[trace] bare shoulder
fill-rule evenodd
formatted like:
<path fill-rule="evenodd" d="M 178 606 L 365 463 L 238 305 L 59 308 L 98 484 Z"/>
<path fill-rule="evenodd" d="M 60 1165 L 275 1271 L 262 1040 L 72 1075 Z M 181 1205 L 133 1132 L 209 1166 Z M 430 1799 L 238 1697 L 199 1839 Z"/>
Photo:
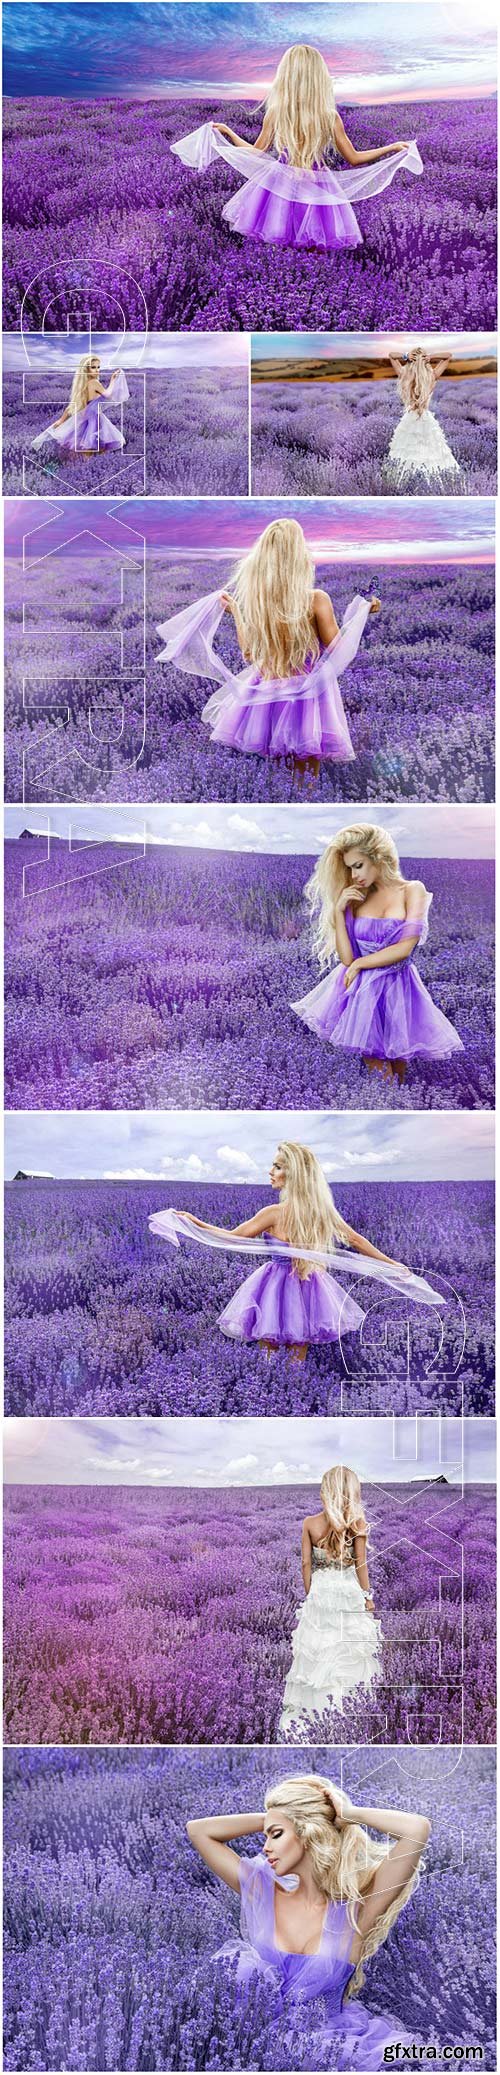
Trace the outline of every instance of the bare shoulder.
<path fill-rule="evenodd" d="M 326 603 L 330 604 L 330 599 L 329 594 L 323 587 L 316 587 L 313 592 L 313 603 L 315 607 L 317 604 Z"/>
<path fill-rule="evenodd" d="M 416 906 L 420 901 L 427 899 L 427 889 L 423 881 L 414 879 L 416 880 L 405 881 L 405 895 L 407 903 Z"/>
<path fill-rule="evenodd" d="M 355 1536 L 367 1537 L 367 1523 L 365 1518 L 361 1515 L 354 1525 L 354 1532 Z"/>
<path fill-rule="evenodd" d="M 326 1516 L 322 1510 L 313 1515 L 307 1516 L 303 1527 L 307 1527 L 312 1536 L 316 1535 L 320 1535 L 324 1532 L 327 1525 L 327 1521 Z"/>

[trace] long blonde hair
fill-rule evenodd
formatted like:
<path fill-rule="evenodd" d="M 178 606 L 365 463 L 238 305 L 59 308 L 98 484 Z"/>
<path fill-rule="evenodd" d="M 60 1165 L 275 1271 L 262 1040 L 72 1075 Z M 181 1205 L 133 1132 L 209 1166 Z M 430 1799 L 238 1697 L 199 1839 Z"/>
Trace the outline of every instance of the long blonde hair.
<path fill-rule="evenodd" d="M 323 1170 L 316 1156 L 309 1147 L 297 1142 L 282 1142 L 277 1150 L 276 1164 L 285 1176 L 284 1186 L 280 1192 L 280 1200 L 285 1209 L 285 1223 L 287 1243 L 292 1247 L 300 1245 L 320 1251 L 328 1251 L 336 1244 L 345 1244 L 347 1240 L 347 1228 L 336 1208 Z M 314 1271 L 314 1264 L 298 1257 L 294 1261 L 293 1266 L 300 1279 L 306 1280 Z"/>
<path fill-rule="evenodd" d="M 365 1532 L 368 1540 L 369 1529 L 364 1517 L 360 1483 L 356 1473 L 345 1465 L 335 1465 L 324 1474 L 320 1488 L 321 1502 L 328 1521 L 327 1531 L 321 1538 L 321 1546 L 337 1559 L 342 1560 L 350 1551 L 356 1526 L 359 1532 Z"/>
<path fill-rule="evenodd" d="M 89 381 L 91 369 L 99 365 L 98 356 L 86 354 L 80 359 L 73 378 L 69 403 L 71 412 L 85 407 L 87 402 Z"/>
<path fill-rule="evenodd" d="M 237 566 L 232 587 L 242 617 L 246 650 L 263 677 L 284 679 L 300 670 L 309 656 L 312 660 L 320 653 L 313 615 L 314 565 L 301 527 L 296 520 L 281 518 L 272 522 L 259 537 L 252 549 Z"/>
<path fill-rule="evenodd" d="M 274 143 L 278 154 L 285 155 L 291 167 L 306 169 L 322 164 L 335 139 L 336 106 L 333 85 L 325 60 L 315 47 L 305 43 L 289 46 L 281 59 L 271 88 L 265 102 L 265 115 L 262 134 L 264 149 Z"/>
<path fill-rule="evenodd" d="M 387 1844 L 375 1842 L 362 1826 L 350 1823 L 344 1828 L 337 1827 L 335 1818 L 338 1807 L 342 1808 L 343 1797 L 333 1782 L 324 1776 L 298 1774 L 285 1778 L 267 1791 L 264 1808 L 269 1812 L 276 1807 L 287 1816 L 309 1855 L 315 1881 L 323 1894 L 331 1901 L 347 1903 L 349 1921 L 355 1930 L 355 1904 L 369 1892 L 376 1869 L 387 1858 Z M 349 1982 L 345 1994 L 348 1999 L 358 1991 L 364 1981 L 364 1963 L 384 1941 L 418 1881 L 419 1873 L 417 1867 L 397 1898 L 393 1900 L 365 1938 L 354 1975 Z"/>
<path fill-rule="evenodd" d="M 424 414 L 435 386 L 435 378 L 430 360 L 424 349 L 418 347 L 413 349 L 403 367 L 398 379 L 399 394 L 405 408 L 410 410 L 419 417 Z"/>
<path fill-rule="evenodd" d="M 327 845 L 304 891 L 313 917 L 313 945 L 322 967 L 328 964 L 335 950 L 335 906 L 343 890 L 351 883 L 349 871 L 345 863 L 345 853 L 352 849 L 359 849 L 375 866 L 382 882 L 404 885 L 397 850 L 392 838 L 384 828 L 377 824 L 361 823 L 343 828 Z"/>

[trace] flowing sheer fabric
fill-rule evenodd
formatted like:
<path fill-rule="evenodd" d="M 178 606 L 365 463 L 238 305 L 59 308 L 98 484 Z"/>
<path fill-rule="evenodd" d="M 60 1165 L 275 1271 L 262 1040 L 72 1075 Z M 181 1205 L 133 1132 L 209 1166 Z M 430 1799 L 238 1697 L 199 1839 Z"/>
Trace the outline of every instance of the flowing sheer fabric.
<path fill-rule="evenodd" d="M 267 1983 L 271 2011 L 275 1994 L 277 2025 L 284 2007 L 310 2005 L 304 2018 L 310 2050 L 310 2066 L 327 2065 L 336 2070 L 376 2071 L 384 2065 L 384 2048 L 399 2039 L 404 2042 L 407 2036 L 398 2019 L 373 2015 L 356 1999 L 344 2001 L 354 1970 L 350 1957 L 354 1934 L 345 1902 L 328 1902 L 317 1952 L 311 1955 L 283 1952 L 276 1941 L 275 1894 L 277 1886 L 289 1891 L 297 1884 L 292 1877 L 277 1879 L 262 1852 L 253 1857 L 240 1856 L 240 1937 L 230 1942 L 214 1957 L 237 1962 L 235 1988 L 237 2000 L 254 1975 Z"/>
<path fill-rule="evenodd" d="M 329 1706 L 341 1709 L 345 1697 L 361 1688 L 369 1689 L 379 1668 L 382 1634 L 380 1622 L 366 1610 L 364 1595 L 353 1563 L 347 1566 L 329 1558 L 321 1548 L 313 1547 L 311 1586 L 297 1614 L 292 1650 L 292 1664 L 286 1680 L 280 1730 L 286 1731 Z"/>
<path fill-rule="evenodd" d="M 297 169 L 269 153 L 258 151 L 251 145 L 234 146 L 226 138 L 221 136 L 212 122 L 207 122 L 170 146 L 185 166 L 201 172 L 220 157 L 249 182 L 291 202 L 323 208 L 329 208 L 333 197 L 339 195 L 351 202 L 363 200 L 382 191 L 390 185 L 397 172 L 404 169 L 416 176 L 424 171 L 416 140 L 412 141 L 402 150 L 374 163 L 353 168 L 345 167 L 339 172 L 325 165 L 315 169 Z"/>
<path fill-rule="evenodd" d="M 385 466 L 386 472 L 401 482 L 417 474 L 431 481 L 450 474 L 459 475 L 461 471 L 437 419 L 431 410 L 426 410 L 421 416 L 408 408 L 403 414 L 392 436 Z"/>
<path fill-rule="evenodd" d="M 345 983 L 345 967 L 340 963 L 303 998 L 290 1006 L 313 1032 L 331 1044 L 375 1058 L 404 1059 L 416 1056 L 443 1058 L 464 1049 L 462 1041 L 451 1022 L 434 1003 L 414 965 L 413 955 L 410 951 L 406 959 L 388 966 L 364 968 L 355 977 L 347 990 Z M 415 937 L 423 944 L 428 935 L 428 917 L 432 896 L 428 896 L 426 912 L 422 921 L 383 919 L 363 916 L 363 909 L 347 910 L 344 918 L 354 960 Z"/>
<path fill-rule="evenodd" d="M 422 1277 L 342 1246 L 326 1251 L 294 1247 L 292 1257 L 291 1250 L 282 1242 L 264 1234 L 260 1237 L 246 1238 L 228 1232 L 212 1233 L 195 1224 L 187 1214 L 172 1207 L 151 1214 L 148 1221 L 149 1231 L 178 1248 L 182 1239 L 188 1239 L 202 1246 L 244 1255 L 266 1255 L 285 1263 L 298 1257 L 324 1268 L 335 1268 L 336 1272 L 354 1273 L 385 1284 L 402 1296 L 427 1305 L 442 1306 L 444 1298 Z"/>
<path fill-rule="evenodd" d="M 237 673 L 231 670 L 213 648 L 214 639 L 225 613 L 218 592 L 213 592 L 160 625 L 157 630 L 165 644 L 158 661 L 171 662 L 187 673 L 217 680 L 219 688 L 203 707 L 202 720 L 211 729 L 211 739 L 243 752 L 267 755 L 320 755 L 340 761 L 352 760 L 354 753 L 338 680 L 356 655 L 370 610 L 369 602 L 357 594 L 348 605 L 341 628 L 333 640 L 312 663 L 307 663 L 296 675 L 283 679 L 263 680 L 253 664 Z"/>
<path fill-rule="evenodd" d="M 61 424 L 53 423 L 33 439 L 32 445 L 37 451 L 47 442 L 54 442 L 64 450 L 80 451 L 84 448 L 99 452 L 111 447 L 123 449 L 125 442 L 124 437 L 119 429 L 108 417 L 103 408 L 104 399 L 96 398 L 71 415 Z M 107 402 L 111 404 L 122 403 L 129 399 L 130 394 L 124 372 L 120 369 Z"/>

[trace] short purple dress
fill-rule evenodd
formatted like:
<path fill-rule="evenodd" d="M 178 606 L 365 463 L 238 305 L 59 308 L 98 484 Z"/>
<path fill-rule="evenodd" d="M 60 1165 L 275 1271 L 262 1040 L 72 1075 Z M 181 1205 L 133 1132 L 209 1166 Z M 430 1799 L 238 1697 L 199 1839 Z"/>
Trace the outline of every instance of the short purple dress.
<path fill-rule="evenodd" d="M 379 1059 L 407 1059 L 416 1055 L 439 1060 L 464 1049 L 461 1039 L 451 1022 L 433 1002 L 415 967 L 413 955 L 409 954 L 403 962 L 388 966 L 361 970 L 347 990 L 345 984 L 345 966 L 340 963 L 303 998 L 291 1004 L 294 1011 L 314 1033 L 334 1046 Z M 420 924 L 399 920 L 364 917 L 362 909 L 347 910 L 344 917 L 353 959 L 401 942 L 405 935 L 426 940 L 427 920 Z"/>
<path fill-rule="evenodd" d="M 283 1245 L 283 1260 L 273 1250 L 273 1256 L 265 1261 L 244 1281 L 219 1318 L 220 1329 L 227 1337 L 247 1341 L 266 1341 L 292 1345 L 339 1342 L 344 1333 L 360 1330 L 366 1314 L 327 1271 L 315 1270 L 303 1280 L 293 1268 L 288 1247 Z"/>
<path fill-rule="evenodd" d="M 79 452 L 85 450 L 97 453 L 111 448 L 124 449 L 125 439 L 121 431 L 104 412 L 101 398 L 95 398 L 60 424 L 52 424 L 33 439 L 32 446 L 39 451 L 44 444 L 53 442 L 65 452 Z M 126 401 L 130 394 L 125 376 L 121 370 L 110 394 L 109 402 L 118 403 Z"/>
<path fill-rule="evenodd" d="M 233 231 L 261 242 L 288 246 L 298 250 L 314 247 L 329 253 L 355 248 L 364 242 L 352 203 L 367 198 L 384 190 L 402 167 L 412 174 L 422 174 L 422 163 L 415 140 L 398 152 L 368 165 L 336 168 L 326 163 L 309 169 L 292 167 L 284 156 L 278 157 L 245 144 L 236 146 L 219 134 L 215 124 L 207 122 L 172 145 L 172 150 L 187 167 L 202 172 L 219 156 L 244 178 L 244 186 L 223 206 L 222 215 Z"/>
<path fill-rule="evenodd" d="M 274 1889 L 278 1883 L 263 1853 L 251 1858 L 240 1856 L 241 1915 L 239 1940 L 225 1946 L 219 1956 L 238 1960 L 236 1990 L 255 1975 L 263 1980 L 277 2000 L 277 2023 L 284 2007 L 316 2004 L 316 2008 L 303 2016 L 310 2049 L 309 2067 L 324 2065 L 335 2070 L 377 2071 L 384 2066 L 384 2048 L 398 2041 L 404 2043 L 408 2036 L 399 2020 L 370 2014 L 358 2000 L 343 2002 L 347 1985 L 355 1970 L 349 1958 L 354 1934 L 345 1903 L 328 1903 L 319 1949 L 315 1955 L 286 1954 L 276 1947 Z"/>

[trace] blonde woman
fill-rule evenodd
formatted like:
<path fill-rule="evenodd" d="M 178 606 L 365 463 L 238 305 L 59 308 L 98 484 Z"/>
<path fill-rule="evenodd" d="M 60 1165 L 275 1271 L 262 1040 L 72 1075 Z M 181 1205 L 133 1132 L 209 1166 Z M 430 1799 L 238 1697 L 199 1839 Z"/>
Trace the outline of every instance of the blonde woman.
<path fill-rule="evenodd" d="M 87 457 L 109 448 L 124 449 L 125 437 L 101 409 L 100 402 L 102 398 L 112 399 L 114 403 L 126 401 L 130 392 L 122 369 L 113 370 L 107 387 L 102 386 L 100 378 L 100 358 L 96 355 L 84 355 L 79 361 L 72 383 L 69 401 L 62 415 L 32 441 L 34 448 L 40 449 L 44 443 L 53 441 L 64 451 L 73 451 Z"/>
<path fill-rule="evenodd" d="M 384 468 L 386 473 L 393 476 L 397 484 L 404 484 L 414 476 L 418 475 L 431 482 L 444 476 L 461 472 L 437 419 L 429 407 L 437 383 L 448 367 L 451 356 L 445 356 L 433 367 L 430 356 L 418 346 L 402 361 L 393 355 L 389 356 L 398 381 L 398 388 L 403 408 L 403 414 L 392 436 Z"/>
<path fill-rule="evenodd" d="M 368 822 L 343 828 L 328 844 L 305 890 L 315 924 L 313 942 L 321 966 L 328 966 L 335 957 L 338 967 L 292 1008 L 316 1035 L 333 1045 L 362 1055 L 369 1068 L 403 1081 L 408 1060 L 416 1056 L 439 1060 L 464 1047 L 453 1025 L 434 1004 L 413 963 L 417 946 L 426 940 L 431 899 L 423 882 L 404 880 L 395 844 L 385 828 Z"/>
<path fill-rule="evenodd" d="M 338 679 L 356 655 L 367 618 L 380 611 L 380 599 L 353 598 L 339 627 L 328 592 L 316 587 L 314 565 L 300 523 L 286 517 L 272 521 L 236 568 L 231 589 L 207 596 L 157 628 L 166 644 L 159 659 L 191 672 L 220 677 L 222 687 L 211 696 L 202 713 L 203 722 L 210 727 L 211 741 L 244 753 L 273 758 L 287 757 L 301 774 L 308 768 L 316 775 L 322 758 L 348 762 L 354 755 Z M 248 667 L 236 675 L 224 665 L 212 648 L 213 636 L 225 613 L 232 615 L 241 654 Z"/>
<path fill-rule="evenodd" d="M 249 1980 L 260 1977 L 276 2000 L 276 2016 L 322 1998 L 322 2015 L 312 2011 L 308 2030 L 309 2066 L 373 2071 L 383 2067 L 386 2048 L 409 2037 L 397 2017 L 373 2015 L 354 1997 L 364 1978 L 364 1964 L 387 1938 L 416 1884 L 431 1825 L 424 1815 L 391 1808 L 353 1805 L 332 1781 L 317 1774 L 296 1774 L 277 1783 L 266 1792 L 264 1811 L 194 1818 L 187 1823 L 188 1838 L 210 1871 L 241 1897 L 240 1936 L 216 1955 L 229 1961 L 236 1999 L 243 1997 Z M 264 1837 L 264 1848 L 253 1855 L 235 1850 L 230 1842 Z M 407 1983 L 402 1972 L 398 1989 L 402 2008 L 407 2008 Z"/>
<path fill-rule="evenodd" d="M 218 154 L 245 177 L 245 184 L 225 206 L 221 214 L 233 230 L 259 241 L 302 249 L 312 246 L 332 253 L 362 245 L 362 234 L 351 203 L 384 190 L 402 167 L 418 175 L 423 169 L 416 143 L 399 142 L 359 151 L 348 137 L 336 106 L 333 82 L 320 51 L 308 44 L 295 44 L 284 53 L 264 105 L 264 121 L 253 147 L 224 124 L 206 123 L 171 147 L 185 165 L 203 172 Z M 330 161 L 344 161 L 347 171 L 338 171 Z"/>
<path fill-rule="evenodd" d="M 296 1359 L 304 1360 L 310 1343 L 337 1343 L 344 1333 L 361 1329 L 365 1313 L 327 1270 L 328 1251 L 346 1247 L 379 1262 L 405 1277 L 408 1273 L 403 1264 L 396 1263 L 348 1225 L 336 1210 L 323 1168 L 310 1148 L 299 1143 L 285 1142 L 278 1147 L 270 1172 L 270 1183 L 279 1200 L 233 1228 L 222 1228 L 184 1212 L 183 1221 L 216 1238 L 234 1236 L 252 1239 L 261 1236 L 273 1246 L 268 1257 L 242 1284 L 219 1318 L 220 1330 L 229 1338 L 258 1343 L 268 1350 L 288 1345 Z M 170 1237 L 164 1221 L 169 1214 L 153 1213 L 149 1228 L 162 1236 Z M 306 1256 L 308 1252 L 325 1256 L 325 1266 L 318 1267 Z M 306 1248 L 305 1257 L 294 1249 Z"/>
<path fill-rule="evenodd" d="M 324 1474 L 320 1489 L 321 1511 L 304 1519 L 302 1534 L 302 1573 L 306 1599 L 299 1613 L 293 1644 L 292 1665 L 286 1681 L 280 1730 L 285 1732 L 329 1706 L 341 1710 L 344 1697 L 360 1688 L 369 1688 L 377 1671 L 382 1637 L 380 1623 L 376 1618 L 367 1565 L 368 1526 L 365 1517 L 359 1480 L 354 1470 L 338 1464 Z"/>

